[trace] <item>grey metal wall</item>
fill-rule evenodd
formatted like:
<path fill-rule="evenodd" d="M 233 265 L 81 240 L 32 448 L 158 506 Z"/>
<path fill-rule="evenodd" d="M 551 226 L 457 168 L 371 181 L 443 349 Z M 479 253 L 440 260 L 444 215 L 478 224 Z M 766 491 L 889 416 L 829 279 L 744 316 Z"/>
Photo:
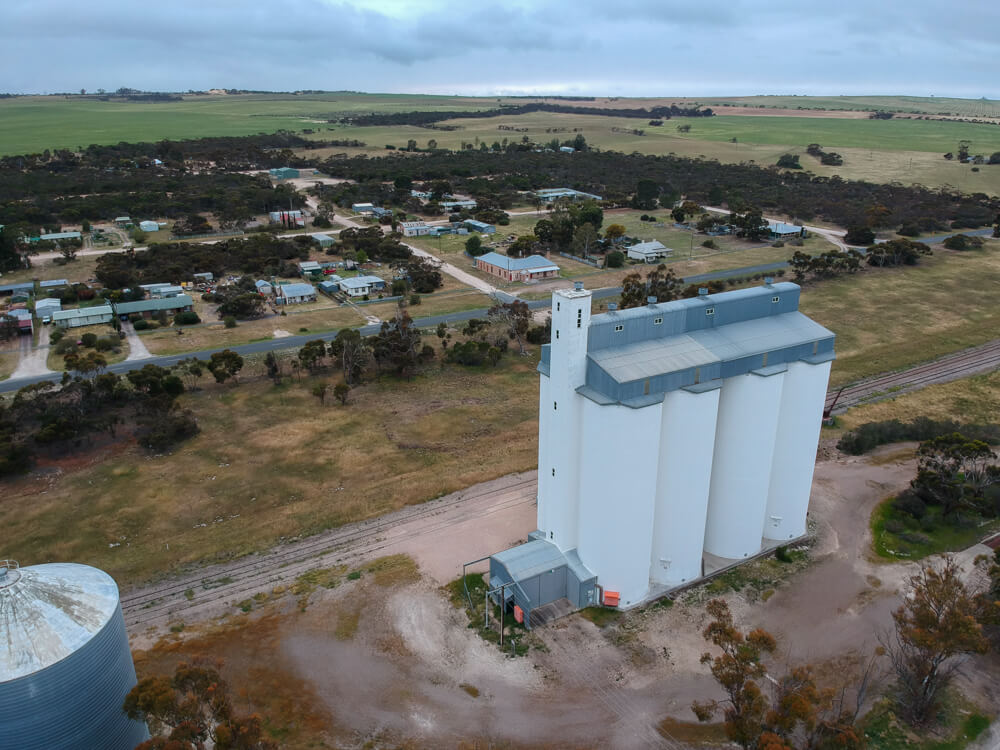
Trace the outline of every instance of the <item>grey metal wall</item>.
<path fill-rule="evenodd" d="M 96 635 L 70 656 L 38 672 L 16 680 L 0 683 L 0 750 L 131 750 L 149 736 L 145 725 L 128 720 L 121 709 L 124 698 L 137 681 L 120 605 L 116 612 Z"/>

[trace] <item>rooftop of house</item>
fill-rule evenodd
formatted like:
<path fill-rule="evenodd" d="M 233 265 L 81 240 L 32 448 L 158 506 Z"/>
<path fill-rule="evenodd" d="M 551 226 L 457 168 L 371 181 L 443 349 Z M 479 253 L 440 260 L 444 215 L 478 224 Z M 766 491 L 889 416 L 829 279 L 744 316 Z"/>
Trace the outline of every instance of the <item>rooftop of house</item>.
<path fill-rule="evenodd" d="M 484 262 L 511 271 L 530 270 L 548 270 L 550 269 L 559 270 L 559 267 L 543 256 L 533 255 L 523 258 L 514 258 L 493 252 L 490 252 L 478 257 Z"/>
<path fill-rule="evenodd" d="M 627 250 L 642 253 L 646 253 L 670 251 L 671 250 L 657 240 L 651 240 L 638 243 L 627 248 Z"/>
<path fill-rule="evenodd" d="M 115 307 L 116 313 L 120 315 L 149 311 L 172 310 L 190 306 L 193 304 L 191 297 L 185 294 L 178 294 L 177 296 L 118 303 Z"/>
<path fill-rule="evenodd" d="M 288 297 L 294 297 L 314 295 L 316 290 L 311 284 L 301 283 L 293 283 L 280 285 L 281 296 Z"/>

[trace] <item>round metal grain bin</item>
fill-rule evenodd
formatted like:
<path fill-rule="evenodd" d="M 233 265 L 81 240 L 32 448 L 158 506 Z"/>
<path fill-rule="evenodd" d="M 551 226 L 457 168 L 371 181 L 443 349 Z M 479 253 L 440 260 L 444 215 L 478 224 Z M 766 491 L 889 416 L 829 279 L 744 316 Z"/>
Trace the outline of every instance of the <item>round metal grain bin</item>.
<path fill-rule="evenodd" d="M 149 737 L 145 724 L 129 720 L 121 710 L 124 698 L 137 681 L 124 624 L 117 585 L 107 573 L 88 566 L 73 564 L 47 564 L 20 568 L 14 563 L 0 560 L 0 750 L 130 750 Z"/>

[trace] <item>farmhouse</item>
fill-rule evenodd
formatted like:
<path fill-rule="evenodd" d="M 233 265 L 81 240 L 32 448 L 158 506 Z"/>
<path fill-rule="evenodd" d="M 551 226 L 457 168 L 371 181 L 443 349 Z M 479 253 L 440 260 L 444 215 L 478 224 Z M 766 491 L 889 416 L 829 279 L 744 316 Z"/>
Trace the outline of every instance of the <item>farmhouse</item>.
<path fill-rule="evenodd" d="M 782 222 L 770 222 L 769 220 L 768 225 L 769 235 L 772 240 L 783 239 L 787 239 L 795 237 L 805 237 L 805 230 L 803 227 L 789 224 Z"/>
<path fill-rule="evenodd" d="M 298 169 L 287 167 L 282 167 L 278 168 L 273 168 L 269 170 L 269 174 L 273 179 L 281 180 L 300 177 L 300 173 Z"/>
<path fill-rule="evenodd" d="M 129 216 L 124 215 L 115 218 L 114 221 L 120 228 L 127 228 L 132 226 L 132 222 Z"/>
<path fill-rule="evenodd" d="M 559 149 L 560 152 L 565 153 L 575 153 L 576 149 L 570 146 L 561 146 Z"/>
<path fill-rule="evenodd" d="M 477 205 L 476 200 L 454 200 L 452 201 L 443 201 L 439 204 L 441 208 L 450 211 L 457 209 L 475 209 Z"/>
<path fill-rule="evenodd" d="M 144 232 L 154 232 L 159 231 L 160 228 L 158 223 L 156 221 L 144 220 L 145 221 L 140 221 L 139 226 L 140 230 Z"/>
<path fill-rule="evenodd" d="M 540 365 L 537 529 L 528 544 L 493 557 L 490 570 L 496 585 L 509 584 L 510 599 L 530 618 L 531 610 L 565 596 L 575 607 L 598 602 L 629 607 L 804 534 L 823 407 L 834 350 L 834 334 L 799 312 L 799 285 L 767 282 L 764 286 L 657 304 L 654 297 L 648 306 L 591 316 L 592 294 L 581 285 L 552 294 L 552 343 L 543 347 Z M 546 557 L 546 567 L 524 565 L 527 556 Z M 542 575 L 533 592 L 519 582 Z"/>
<path fill-rule="evenodd" d="M 495 226 L 491 224 L 471 219 L 463 222 L 464 226 L 468 229 L 483 234 L 492 234 L 496 232 Z"/>
<path fill-rule="evenodd" d="M 113 316 L 112 306 L 106 305 L 86 308 L 55 311 L 52 315 L 52 320 L 55 325 L 66 328 L 71 328 L 110 322 Z"/>
<path fill-rule="evenodd" d="M 549 188 L 534 191 L 534 195 L 541 200 L 545 202 L 552 202 L 559 199 L 566 199 L 574 201 L 585 200 L 602 200 L 601 196 L 587 193 L 567 188 Z"/>
<path fill-rule="evenodd" d="M 543 256 L 533 255 L 524 258 L 514 258 L 493 252 L 489 252 L 476 258 L 475 262 L 478 269 L 510 281 L 530 281 L 558 276 L 560 268 Z"/>
<path fill-rule="evenodd" d="M 640 243 L 627 248 L 627 254 L 628 258 L 646 263 L 651 263 L 661 259 L 669 257 L 673 252 L 671 249 L 666 247 L 658 241 L 654 240 Z"/>
<path fill-rule="evenodd" d="M 422 221 L 415 221 L 413 222 L 402 222 L 398 225 L 401 227 L 403 235 L 407 237 L 419 236 L 423 236 L 431 234 L 432 228 Z"/>
<path fill-rule="evenodd" d="M 258 280 L 255 282 L 255 286 L 259 294 L 266 296 L 270 296 L 273 292 L 273 287 L 271 283 L 265 280 Z"/>
<path fill-rule="evenodd" d="M 311 284 L 301 283 L 294 283 L 290 284 L 279 285 L 278 290 L 278 303 L 287 305 L 311 302 L 316 301 L 316 290 Z"/>
<path fill-rule="evenodd" d="M 187 294 L 179 294 L 174 296 L 120 303 L 113 308 L 122 320 L 130 315 L 138 314 L 147 319 L 162 311 L 171 314 L 184 311 L 189 311 L 193 309 L 193 301 Z"/>
<path fill-rule="evenodd" d="M 373 214 L 375 208 L 374 204 L 370 203 L 356 203 L 352 205 L 352 211 L 357 214 L 364 214 L 366 213 Z"/>

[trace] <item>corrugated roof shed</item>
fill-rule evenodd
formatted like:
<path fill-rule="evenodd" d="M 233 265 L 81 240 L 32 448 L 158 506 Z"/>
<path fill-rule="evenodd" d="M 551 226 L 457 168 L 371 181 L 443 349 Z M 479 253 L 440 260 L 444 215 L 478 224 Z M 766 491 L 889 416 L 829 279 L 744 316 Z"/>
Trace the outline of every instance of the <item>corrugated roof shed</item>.
<path fill-rule="evenodd" d="M 526 270 L 548 270 L 550 269 L 559 270 L 558 266 L 542 256 L 537 255 L 533 255 L 523 258 L 514 258 L 493 252 L 490 252 L 477 257 L 485 262 L 511 271 Z"/>
<path fill-rule="evenodd" d="M 283 297 L 298 297 L 315 295 L 316 291 L 312 284 L 299 283 L 288 284 L 280 285 L 280 295 Z"/>
<path fill-rule="evenodd" d="M 192 305 L 192 298 L 185 294 L 180 294 L 176 296 L 119 303 L 114 307 L 119 315 L 138 313 L 149 311 L 171 310 L 184 308 Z"/>

